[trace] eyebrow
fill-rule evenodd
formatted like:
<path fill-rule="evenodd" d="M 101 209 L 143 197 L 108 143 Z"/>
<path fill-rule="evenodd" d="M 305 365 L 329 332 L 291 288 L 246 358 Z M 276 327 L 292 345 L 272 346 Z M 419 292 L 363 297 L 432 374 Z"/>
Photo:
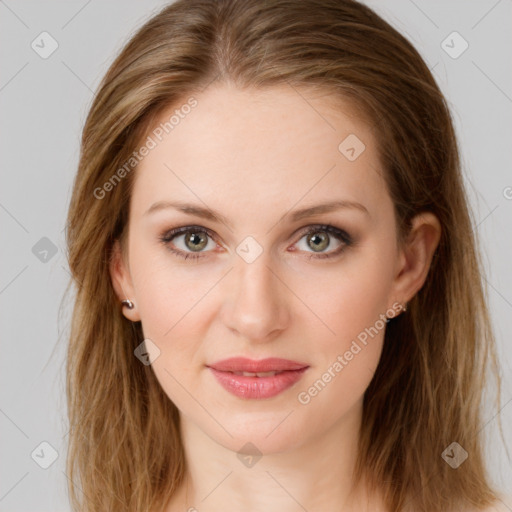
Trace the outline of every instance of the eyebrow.
<path fill-rule="evenodd" d="M 144 214 L 145 216 L 164 209 L 173 209 L 218 223 L 222 223 L 231 228 L 231 224 L 225 216 L 215 210 L 197 205 L 182 202 L 158 201 L 152 205 Z M 355 209 L 369 216 L 369 213 L 366 207 L 360 203 L 344 200 L 339 200 L 307 207 L 290 212 L 282 216 L 280 220 L 287 219 L 293 222 L 315 215 L 327 213 L 343 209 Z"/>

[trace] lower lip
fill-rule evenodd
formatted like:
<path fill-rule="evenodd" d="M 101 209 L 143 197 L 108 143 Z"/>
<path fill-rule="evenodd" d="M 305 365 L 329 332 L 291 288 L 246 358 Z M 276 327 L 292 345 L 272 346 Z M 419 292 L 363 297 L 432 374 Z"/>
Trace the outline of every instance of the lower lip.
<path fill-rule="evenodd" d="M 254 377 L 238 375 L 231 372 L 221 371 L 208 367 L 221 385 L 228 391 L 237 397 L 249 399 L 263 399 L 275 396 L 289 388 L 301 379 L 307 367 L 297 370 L 287 370 L 273 376 L 263 377 Z"/>

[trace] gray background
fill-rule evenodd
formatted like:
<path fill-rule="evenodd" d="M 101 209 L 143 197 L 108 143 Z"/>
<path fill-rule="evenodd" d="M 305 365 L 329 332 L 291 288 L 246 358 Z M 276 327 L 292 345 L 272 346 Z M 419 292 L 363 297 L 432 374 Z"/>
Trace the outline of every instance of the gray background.
<path fill-rule="evenodd" d="M 69 278 L 64 245 L 64 223 L 79 152 L 79 135 L 95 89 L 114 57 L 134 30 L 167 2 L 162 1 L 41 1 L 0 0 L 0 76 L 1 170 L 0 209 L 2 264 L 0 268 L 0 313 L 2 317 L 0 372 L 0 511 L 69 511 L 64 463 L 67 438 L 64 384 L 64 358 L 71 308 L 70 300 L 60 303 Z M 512 174 L 511 1 L 372 0 L 367 3 L 411 40 L 430 66 L 452 109 L 459 138 L 466 179 L 475 215 L 475 229 L 481 238 L 492 317 L 496 331 L 504 383 L 501 411 L 509 452 L 511 447 L 512 389 L 511 379 L 512 323 L 512 239 L 510 227 L 512 216 Z M 484 429 L 488 443 L 486 458 L 496 484 L 511 495 L 512 464 L 500 439 L 495 410 L 489 409 Z M 447 54 L 441 43 L 455 30 L 468 42 L 469 48 L 456 59 Z M 45 30 L 59 43 L 56 51 L 44 60 L 30 45 Z M 59 455 L 46 470 L 39 466 L 51 462 L 51 449 L 41 443 L 48 442 Z M 461 49 L 461 40 L 447 38 L 454 51 Z M 46 39 L 45 50 L 50 49 L 50 40 Z"/>

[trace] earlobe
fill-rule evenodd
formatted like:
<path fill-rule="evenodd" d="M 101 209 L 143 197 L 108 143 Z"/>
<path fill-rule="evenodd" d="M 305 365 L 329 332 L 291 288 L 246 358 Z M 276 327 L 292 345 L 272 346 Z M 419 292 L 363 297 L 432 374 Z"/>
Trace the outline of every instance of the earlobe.
<path fill-rule="evenodd" d="M 402 264 L 395 281 L 395 295 L 401 302 L 405 303 L 411 300 L 422 287 L 425 282 L 430 269 L 433 257 L 439 243 L 442 229 L 438 219 L 432 212 L 422 212 L 413 218 L 411 229 L 402 249 L 400 256 Z"/>

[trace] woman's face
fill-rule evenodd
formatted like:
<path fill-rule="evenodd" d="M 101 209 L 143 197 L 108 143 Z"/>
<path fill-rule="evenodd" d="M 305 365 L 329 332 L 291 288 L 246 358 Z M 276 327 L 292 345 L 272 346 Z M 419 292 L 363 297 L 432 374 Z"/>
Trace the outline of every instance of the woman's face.
<path fill-rule="evenodd" d="M 337 110 L 323 97 L 314 98 L 289 87 L 244 91 L 225 86 L 210 86 L 186 107 L 177 105 L 162 115 L 143 143 L 148 147 L 138 167 L 131 200 L 127 260 L 113 274 L 136 307 L 123 313 L 133 321 L 141 320 L 145 338 L 151 340 L 152 368 L 161 386 L 183 415 L 212 439 L 236 451 L 249 440 L 263 453 L 277 452 L 301 445 L 341 423 L 358 407 L 379 363 L 385 328 L 384 315 L 395 316 L 403 299 L 396 279 L 402 260 L 397 243 L 393 204 L 387 192 L 370 130 L 355 115 Z M 243 376 L 211 369 L 219 362 L 235 356 L 252 359 L 280 358 L 296 362 L 306 370 L 285 371 L 276 377 Z M 230 367 L 248 370 L 283 370 L 284 366 L 271 363 L 269 367 Z M 188 233 L 171 234 L 171 230 L 193 226 Z M 314 207 L 316 211 L 298 213 Z"/>

